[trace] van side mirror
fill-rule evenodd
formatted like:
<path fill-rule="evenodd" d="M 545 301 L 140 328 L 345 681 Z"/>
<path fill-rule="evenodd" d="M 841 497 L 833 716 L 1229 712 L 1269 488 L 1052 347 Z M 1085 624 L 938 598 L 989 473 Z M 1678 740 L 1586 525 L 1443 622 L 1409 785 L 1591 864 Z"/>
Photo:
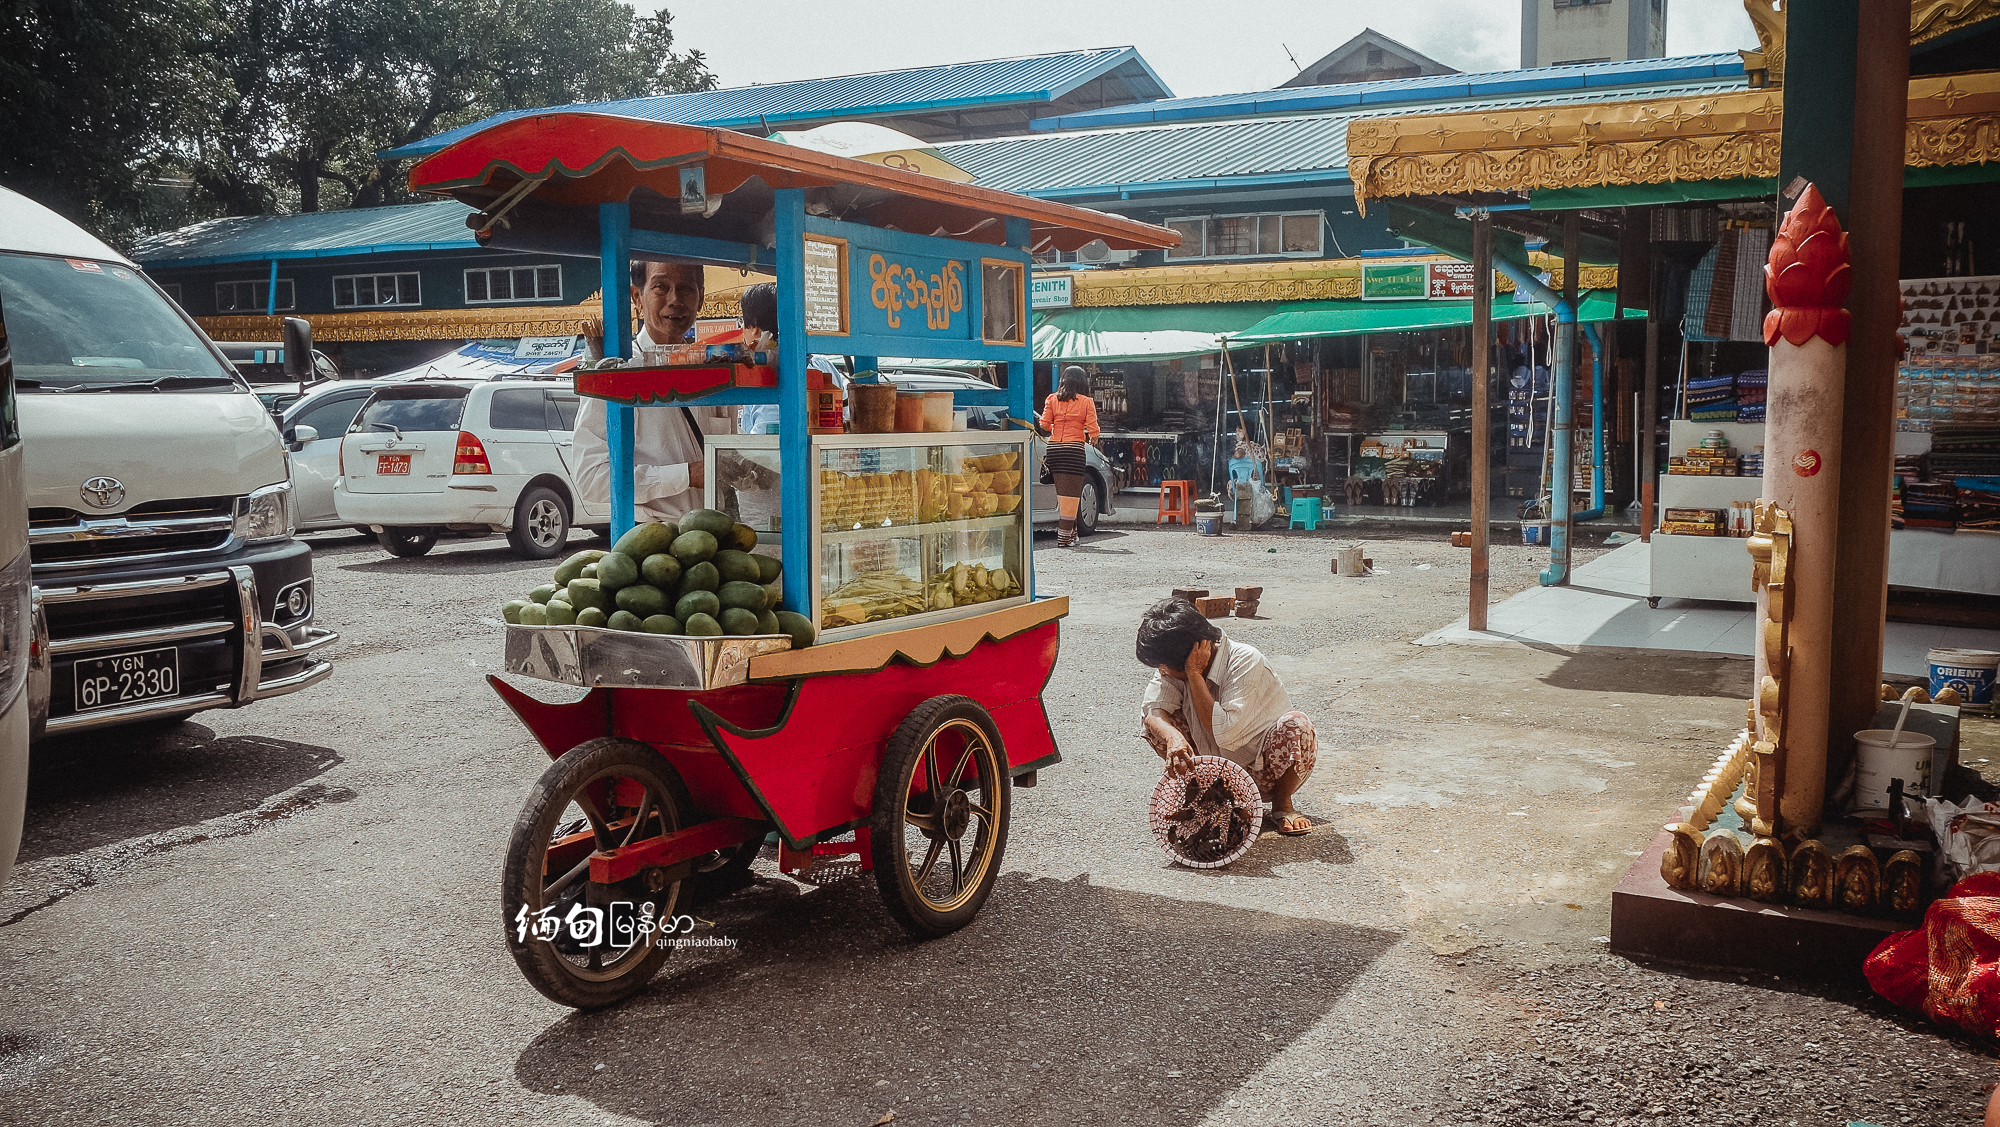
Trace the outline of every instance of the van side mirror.
<path fill-rule="evenodd" d="M 285 317 L 282 326 L 282 341 L 284 349 L 284 371 L 287 379 L 299 381 L 303 393 L 305 383 L 314 378 L 313 339 L 309 322 L 303 318 Z"/>
<path fill-rule="evenodd" d="M 317 429 L 310 425 L 298 424 L 285 436 L 295 452 L 318 439 L 319 435 Z"/>

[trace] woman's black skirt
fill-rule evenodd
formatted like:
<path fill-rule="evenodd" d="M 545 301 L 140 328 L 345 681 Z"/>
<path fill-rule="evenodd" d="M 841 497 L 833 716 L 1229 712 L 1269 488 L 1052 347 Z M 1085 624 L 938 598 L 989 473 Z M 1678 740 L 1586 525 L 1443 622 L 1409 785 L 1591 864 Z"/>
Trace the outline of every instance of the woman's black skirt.
<path fill-rule="evenodd" d="M 1048 446 L 1045 461 L 1061 496 L 1080 496 L 1083 479 L 1086 469 L 1085 443 L 1075 442 L 1071 443 L 1053 443 Z"/>

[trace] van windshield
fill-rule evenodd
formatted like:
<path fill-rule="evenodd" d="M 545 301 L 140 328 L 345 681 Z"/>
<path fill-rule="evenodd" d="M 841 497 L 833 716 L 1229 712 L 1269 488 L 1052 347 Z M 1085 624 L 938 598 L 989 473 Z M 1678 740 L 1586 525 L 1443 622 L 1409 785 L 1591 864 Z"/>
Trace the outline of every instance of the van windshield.
<path fill-rule="evenodd" d="M 162 293 L 131 269 L 115 263 L 0 253 L 0 305 L 6 309 L 17 384 L 25 390 L 109 390 L 228 391 L 242 386 Z"/>

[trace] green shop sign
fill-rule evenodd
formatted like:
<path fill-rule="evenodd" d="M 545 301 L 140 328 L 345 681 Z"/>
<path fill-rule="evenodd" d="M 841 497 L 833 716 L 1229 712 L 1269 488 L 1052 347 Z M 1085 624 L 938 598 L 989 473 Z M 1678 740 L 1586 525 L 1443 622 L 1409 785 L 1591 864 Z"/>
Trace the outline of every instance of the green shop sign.
<path fill-rule="evenodd" d="M 1429 296 L 1429 274 L 1427 264 L 1362 265 L 1362 300 L 1426 300 Z"/>

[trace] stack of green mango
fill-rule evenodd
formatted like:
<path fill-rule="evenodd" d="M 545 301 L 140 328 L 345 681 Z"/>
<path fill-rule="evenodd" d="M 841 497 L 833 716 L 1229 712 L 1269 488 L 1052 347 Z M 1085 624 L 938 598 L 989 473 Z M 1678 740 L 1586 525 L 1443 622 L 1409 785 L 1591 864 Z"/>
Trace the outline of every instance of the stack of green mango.
<path fill-rule="evenodd" d="M 573 555 L 556 568 L 551 582 L 502 607 L 506 622 L 534 626 L 575 625 L 690 637 L 789 635 L 795 649 L 812 644 L 817 629 L 805 616 L 779 609 L 779 560 L 751 553 L 758 543 L 757 532 L 719 511 L 704 509 L 690 512 L 677 524 L 656 522 L 636 526 L 619 539 L 610 551 L 586 550 Z"/>

